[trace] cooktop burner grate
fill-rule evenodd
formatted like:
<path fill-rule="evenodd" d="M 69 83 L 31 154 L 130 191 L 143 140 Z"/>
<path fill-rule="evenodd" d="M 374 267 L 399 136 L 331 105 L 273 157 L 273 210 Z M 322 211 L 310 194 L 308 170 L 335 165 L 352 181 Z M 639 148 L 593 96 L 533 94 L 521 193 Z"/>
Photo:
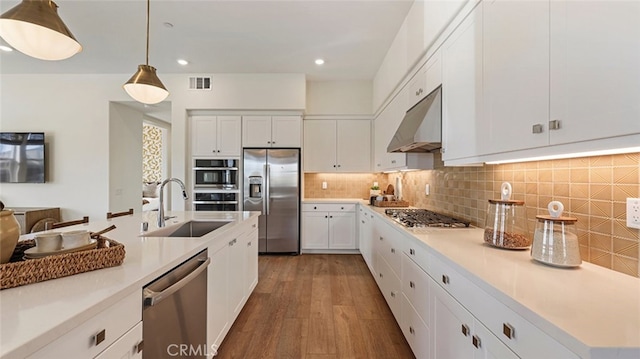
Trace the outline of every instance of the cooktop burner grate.
<path fill-rule="evenodd" d="M 424 209 L 386 209 L 385 214 L 391 217 L 396 221 L 407 227 L 413 227 L 417 228 L 426 227 L 451 227 L 455 228 L 464 227 L 469 227 L 470 222 L 461 220 Z"/>

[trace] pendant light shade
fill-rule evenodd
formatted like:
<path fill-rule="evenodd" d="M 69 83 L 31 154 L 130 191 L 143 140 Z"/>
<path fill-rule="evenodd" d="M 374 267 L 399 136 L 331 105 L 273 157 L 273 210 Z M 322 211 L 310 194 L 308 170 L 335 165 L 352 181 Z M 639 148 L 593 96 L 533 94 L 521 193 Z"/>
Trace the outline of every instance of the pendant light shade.
<path fill-rule="evenodd" d="M 147 0 L 147 19 L 146 42 L 146 64 L 138 66 L 138 70 L 123 86 L 126 92 L 134 99 L 139 102 L 146 104 L 155 104 L 164 100 L 169 94 L 169 93 L 157 76 L 155 67 L 149 65 L 149 26 L 150 4 L 150 0 Z"/>
<path fill-rule="evenodd" d="M 164 86 L 156 74 L 156 70 L 154 67 L 147 65 L 139 65 L 138 70 L 123 87 L 130 96 L 139 102 L 147 104 L 155 104 L 161 102 L 167 97 L 169 93 Z"/>
<path fill-rule="evenodd" d="M 44 60 L 62 60 L 70 57 L 81 51 L 82 47 L 58 15 L 57 10 L 58 6 L 53 1 L 47 0 L 25 0 L 0 16 L 0 36 L 10 45 L 19 51 L 29 56 Z"/>

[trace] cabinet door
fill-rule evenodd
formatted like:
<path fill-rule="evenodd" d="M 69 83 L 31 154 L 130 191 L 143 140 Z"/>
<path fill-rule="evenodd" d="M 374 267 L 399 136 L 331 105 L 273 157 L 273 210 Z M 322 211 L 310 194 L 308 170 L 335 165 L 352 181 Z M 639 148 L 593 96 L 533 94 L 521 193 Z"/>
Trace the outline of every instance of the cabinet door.
<path fill-rule="evenodd" d="M 241 116 L 217 116 L 217 155 L 228 157 L 239 157 L 241 154 Z"/>
<path fill-rule="evenodd" d="M 551 100 L 550 119 L 560 121 L 560 129 L 550 131 L 550 144 L 557 144 L 640 133 L 640 57 L 640 1 L 551 1 Z"/>
<path fill-rule="evenodd" d="M 336 156 L 337 170 L 340 172 L 371 172 L 371 124 L 369 120 L 336 120 Z"/>
<path fill-rule="evenodd" d="M 329 249 L 329 235 L 328 212 L 302 212 L 302 249 Z"/>
<path fill-rule="evenodd" d="M 199 116 L 191 118 L 191 131 L 192 151 L 192 155 L 197 156 L 216 156 L 217 144 L 216 132 L 217 120 L 216 116 Z"/>
<path fill-rule="evenodd" d="M 271 147 L 271 116 L 242 116 L 242 147 Z"/>
<path fill-rule="evenodd" d="M 334 172 L 336 169 L 336 120 L 304 120 L 304 172 Z"/>
<path fill-rule="evenodd" d="M 143 326 L 142 321 L 117 340 L 110 346 L 97 356 L 94 359 L 142 359 L 142 350 L 138 351 L 138 346 L 143 340 L 142 332 Z"/>
<path fill-rule="evenodd" d="M 482 6 L 477 6 L 465 19 L 445 42 L 442 47 L 443 65 L 443 95 L 442 99 L 443 123 L 443 160 L 459 159 L 477 155 L 480 143 L 486 139 L 486 126 L 482 121 L 482 53 L 483 49 L 482 32 Z"/>
<path fill-rule="evenodd" d="M 245 283 L 246 293 L 246 297 L 248 298 L 256 286 L 258 282 L 258 230 L 256 229 L 251 232 L 245 239 L 246 250 L 245 259 L 245 271 L 246 279 Z M 258 226 L 254 224 L 255 228 Z"/>
<path fill-rule="evenodd" d="M 479 141 L 479 154 L 495 153 L 544 146 L 548 145 L 547 123 L 549 114 L 549 1 L 532 1 L 495 0 L 483 2 L 483 75 L 484 121 L 490 126 L 489 137 Z M 543 133 L 535 133 L 532 129 L 534 125 L 542 125 L 544 129 Z"/>
<path fill-rule="evenodd" d="M 377 269 L 378 273 L 378 285 L 383 295 L 397 322 L 401 322 L 401 305 L 402 296 L 400 279 L 395 274 L 391 268 L 382 256 L 380 256 Z"/>
<path fill-rule="evenodd" d="M 393 99 L 374 121 L 374 166 L 373 170 L 377 172 L 405 166 L 406 164 L 406 153 L 387 153 L 387 148 L 406 112 L 408 110 L 406 97 L 407 93 L 401 93 Z"/>
<path fill-rule="evenodd" d="M 356 249 L 356 229 L 355 212 L 329 212 L 329 249 Z"/>
<path fill-rule="evenodd" d="M 245 271 L 246 247 L 242 242 L 242 237 L 237 235 L 228 242 L 229 250 L 229 265 L 228 280 L 229 302 L 229 310 L 231 314 L 230 322 L 233 322 L 241 310 L 244 303 L 246 292 L 246 276 Z"/>
<path fill-rule="evenodd" d="M 442 58 L 440 50 L 439 50 L 433 54 L 425 64 L 425 95 L 421 97 L 423 97 L 429 94 L 435 89 L 442 84 Z"/>
<path fill-rule="evenodd" d="M 402 298 L 402 318 L 400 324 L 402 331 L 414 354 L 417 359 L 428 359 L 429 357 L 430 343 L 431 335 L 428 327 L 420 317 L 407 297 L 403 293 Z"/>
<path fill-rule="evenodd" d="M 219 347 L 229 327 L 228 292 L 228 264 L 229 246 L 226 244 L 220 248 L 215 248 L 209 247 L 209 254 L 211 262 L 207 270 L 207 279 L 208 283 L 207 290 L 207 340 L 209 349 L 214 346 Z"/>
<path fill-rule="evenodd" d="M 361 209 L 361 213 L 359 231 L 359 243 L 358 247 L 363 257 L 371 272 L 376 273 L 373 269 L 372 254 L 372 241 L 373 237 L 372 224 L 372 219 L 369 213 L 362 208 Z"/>
<path fill-rule="evenodd" d="M 274 147 L 288 147 L 297 148 L 301 147 L 302 120 L 300 116 L 272 116 L 271 134 L 271 145 Z"/>
<path fill-rule="evenodd" d="M 465 309 L 452 297 L 447 293 L 436 283 L 430 280 L 432 304 L 432 322 L 431 329 L 433 333 L 432 348 L 432 358 L 447 359 L 474 358 L 474 348 L 472 344 L 472 336 L 471 332 L 474 322 L 473 316 Z"/>

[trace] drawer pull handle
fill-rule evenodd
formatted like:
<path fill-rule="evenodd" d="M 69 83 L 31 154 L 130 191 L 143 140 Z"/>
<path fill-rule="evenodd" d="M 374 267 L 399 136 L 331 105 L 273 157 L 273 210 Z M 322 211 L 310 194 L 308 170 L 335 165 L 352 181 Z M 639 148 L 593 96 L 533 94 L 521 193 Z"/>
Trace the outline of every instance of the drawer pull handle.
<path fill-rule="evenodd" d="M 383 278 L 383 274 L 381 273 L 379 273 L 379 277 L 382 278 Z"/>
<path fill-rule="evenodd" d="M 252 242 L 250 240 L 247 244 L 247 246 L 250 246 L 248 247 L 252 246 Z"/>
<path fill-rule="evenodd" d="M 144 341 L 140 341 L 136 346 L 135 349 L 137 353 L 140 353 L 144 348 Z"/>
<path fill-rule="evenodd" d="M 415 330 L 410 326 L 409 328 L 409 332 L 412 334 L 415 334 Z"/>
<path fill-rule="evenodd" d="M 409 282 L 410 288 L 415 288 L 415 283 L 412 281 Z"/>
<path fill-rule="evenodd" d="M 380 235 L 379 240 L 381 240 L 382 242 L 383 238 L 382 235 L 381 237 Z"/>
<path fill-rule="evenodd" d="M 561 128 L 561 125 L 559 120 L 551 120 L 553 121 L 549 121 L 549 129 L 552 130 L 557 130 Z"/>
<path fill-rule="evenodd" d="M 391 291 L 390 294 L 392 297 L 395 297 L 395 292 L 393 291 Z"/>
<path fill-rule="evenodd" d="M 411 248 L 410 249 L 410 253 L 411 255 L 415 255 L 415 250 Z"/>
<path fill-rule="evenodd" d="M 394 253 L 395 255 L 395 249 L 393 248 L 391 248 L 391 253 Z"/>
<path fill-rule="evenodd" d="M 360 221 L 364 224 L 366 222 L 363 220 Z"/>
<path fill-rule="evenodd" d="M 472 343 L 476 349 L 481 347 L 481 343 L 480 338 L 475 335 L 473 335 L 472 338 Z"/>
<path fill-rule="evenodd" d="M 461 327 L 461 331 L 462 333 L 465 337 L 469 335 L 470 333 L 469 327 L 466 324 L 462 324 Z"/>
<path fill-rule="evenodd" d="M 443 274 L 442 277 L 442 282 L 445 284 L 449 284 L 450 282 L 450 281 L 448 276 Z"/>
<path fill-rule="evenodd" d="M 103 342 L 106 338 L 106 330 L 104 329 L 102 330 L 94 336 L 95 345 L 97 346 Z"/>
<path fill-rule="evenodd" d="M 511 325 L 507 323 L 503 323 L 503 333 L 507 338 L 512 339 L 514 338 L 515 334 L 515 329 Z"/>
<path fill-rule="evenodd" d="M 315 207 L 314 205 L 314 210 L 317 209 L 316 205 Z"/>
<path fill-rule="evenodd" d="M 536 124 L 532 126 L 532 133 L 534 134 L 538 134 L 543 132 L 543 125 L 541 124 Z"/>

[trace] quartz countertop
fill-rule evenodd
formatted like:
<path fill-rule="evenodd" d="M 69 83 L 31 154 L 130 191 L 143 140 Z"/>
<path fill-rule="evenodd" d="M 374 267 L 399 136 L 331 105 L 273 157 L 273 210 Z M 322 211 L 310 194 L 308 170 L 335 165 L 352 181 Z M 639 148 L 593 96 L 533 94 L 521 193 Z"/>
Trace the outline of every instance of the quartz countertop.
<path fill-rule="evenodd" d="M 383 208 L 368 207 L 382 219 L 392 223 L 397 229 L 413 236 L 436 257 L 442 260 L 476 285 L 537 327 L 541 329 L 574 352 L 584 358 L 640 358 L 640 279 L 585 262 L 577 268 L 557 268 L 533 261 L 528 250 L 520 251 L 500 249 L 484 244 L 482 228 L 428 228 L 412 229 L 404 227 L 386 216 Z"/>
<path fill-rule="evenodd" d="M 302 200 L 302 203 L 347 203 L 364 204 L 368 204 L 369 202 L 370 201 L 360 198 L 306 198 Z"/>
<path fill-rule="evenodd" d="M 0 291 L 0 357 L 4 359 L 15 358 L 24 358 L 133 292 L 141 290 L 143 286 L 205 248 L 214 241 L 248 220 L 258 216 L 259 212 L 169 212 L 165 215 L 176 217 L 166 221 L 166 226 L 190 220 L 231 220 L 232 222 L 200 238 L 140 237 L 141 222 L 148 221 L 150 231 L 158 229 L 156 224 L 157 212 L 145 212 L 132 215 L 63 228 L 56 230 L 62 232 L 78 229 L 97 231 L 114 224 L 117 228 L 103 235 L 125 245 L 126 255 L 122 265 L 8 289 Z M 35 234 L 21 235 L 21 240 L 32 238 Z"/>

